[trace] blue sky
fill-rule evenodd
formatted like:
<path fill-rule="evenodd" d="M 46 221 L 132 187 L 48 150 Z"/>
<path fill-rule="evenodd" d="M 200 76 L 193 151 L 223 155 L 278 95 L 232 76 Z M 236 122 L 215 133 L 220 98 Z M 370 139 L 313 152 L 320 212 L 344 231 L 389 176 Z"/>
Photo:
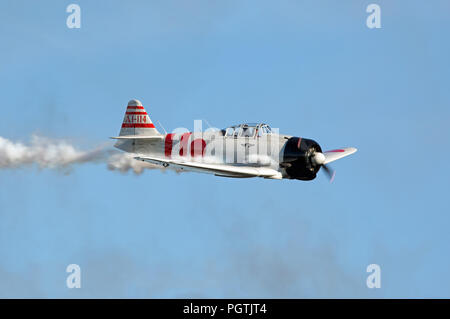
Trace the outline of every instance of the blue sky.
<path fill-rule="evenodd" d="M 139 176 L 108 171 L 104 163 L 77 165 L 69 175 L 34 167 L 0 171 L 0 297 L 152 297 L 368 297 L 450 297 L 450 249 L 448 186 L 450 174 L 446 162 L 449 157 L 450 9 L 449 1 L 375 1 L 381 8 L 382 29 L 368 29 L 365 24 L 368 1 L 160 1 L 5 1 L 0 3 L 0 96 L 1 100 L 0 137 L 27 142 L 33 133 L 69 140 L 84 150 L 99 145 L 118 133 L 128 99 L 139 98 L 154 121 L 159 120 L 168 131 L 178 127 L 192 128 L 194 119 L 206 119 L 217 128 L 241 122 L 267 122 L 284 133 L 316 139 L 324 149 L 348 146 L 358 147 L 357 154 L 332 164 L 337 173 L 334 183 L 330 185 L 322 172 L 313 182 L 218 178 L 210 175 L 147 171 Z M 82 270 L 82 289 L 67 289 L 65 268 L 75 262 Z M 67 29 L 65 8 L 72 2 L 81 6 L 81 29 Z M 366 288 L 367 264 L 381 265 L 381 289 Z"/>

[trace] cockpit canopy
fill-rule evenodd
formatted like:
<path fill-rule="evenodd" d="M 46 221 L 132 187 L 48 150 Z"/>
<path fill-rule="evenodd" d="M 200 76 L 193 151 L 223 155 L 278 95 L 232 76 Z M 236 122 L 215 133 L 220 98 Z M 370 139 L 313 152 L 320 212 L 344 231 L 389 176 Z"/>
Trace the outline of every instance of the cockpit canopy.
<path fill-rule="evenodd" d="M 269 125 L 262 123 L 245 123 L 228 127 L 223 130 L 224 136 L 229 137 L 251 137 L 260 136 L 273 133 Z"/>

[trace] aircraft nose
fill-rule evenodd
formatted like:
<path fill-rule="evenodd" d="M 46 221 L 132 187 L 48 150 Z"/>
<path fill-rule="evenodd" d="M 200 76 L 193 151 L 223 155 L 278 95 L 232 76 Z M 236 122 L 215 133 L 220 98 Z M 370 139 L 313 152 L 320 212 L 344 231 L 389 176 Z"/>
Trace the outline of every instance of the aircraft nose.
<path fill-rule="evenodd" d="M 325 158 L 324 154 L 320 152 L 316 152 L 312 158 L 312 162 L 313 161 L 315 165 L 320 165 L 324 164 L 325 160 Z"/>

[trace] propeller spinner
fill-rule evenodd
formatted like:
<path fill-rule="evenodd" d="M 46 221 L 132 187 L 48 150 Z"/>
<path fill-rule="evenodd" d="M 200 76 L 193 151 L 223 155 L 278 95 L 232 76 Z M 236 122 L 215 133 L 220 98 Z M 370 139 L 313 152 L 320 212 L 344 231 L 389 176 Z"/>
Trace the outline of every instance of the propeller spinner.
<path fill-rule="evenodd" d="M 330 181 L 330 184 L 334 179 L 335 175 L 335 171 L 331 168 L 325 164 L 326 158 L 324 154 L 320 152 L 316 151 L 312 151 L 314 152 L 310 155 L 311 163 L 315 166 L 319 166 L 323 168 L 323 170 L 328 177 Z"/>

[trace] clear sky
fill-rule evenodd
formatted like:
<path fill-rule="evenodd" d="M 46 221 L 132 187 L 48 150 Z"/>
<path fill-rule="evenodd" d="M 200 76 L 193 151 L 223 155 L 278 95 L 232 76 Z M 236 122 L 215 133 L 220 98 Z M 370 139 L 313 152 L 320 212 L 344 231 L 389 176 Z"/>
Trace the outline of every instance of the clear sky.
<path fill-rule="evenodd" d="M 83 150 L 99 145 L 118 133 L 128 99 L 140 99 L 154 121 L 159 120 L 169 132 L 178 127 L 192 128 L 195 119 L 206 119 L 217 128 L 241 122 L 267 122 L 286 134 L 314 138 L 325 149 L 349 146 L 358 147 L 358 153 L 330 165 L 338 172 L 332 185 L 321 172 L 313 182 L 221 178 L 202 174 L 147 171 L 140 176 L 109 171 L 103 162 L 75 166 L 70 174 L 33 167 L 0 170 L 0 297 L 8 297 L 348 297 L 450 297 L 450 210 L 449 203 L 450 37 L 450 1 L 373 1 L 381 7 L 381 29 L 368 29 L 366 8 L 372 1 L 177 1 L 31 1 L 5 0 L 0 2 L 0 102 L 0 137 L 27 143 L 34 132 L 53 139 L 68 139 Z M 66 7 L 72 2 L 81 6 L 81 29 L 66 28 Z M 78 263 L 82 273 L 81 289 L 66 288 L 66 266 Z M 366 288 L 366 266 L 373 263 L 381 266 L 381 289 Z"/>

